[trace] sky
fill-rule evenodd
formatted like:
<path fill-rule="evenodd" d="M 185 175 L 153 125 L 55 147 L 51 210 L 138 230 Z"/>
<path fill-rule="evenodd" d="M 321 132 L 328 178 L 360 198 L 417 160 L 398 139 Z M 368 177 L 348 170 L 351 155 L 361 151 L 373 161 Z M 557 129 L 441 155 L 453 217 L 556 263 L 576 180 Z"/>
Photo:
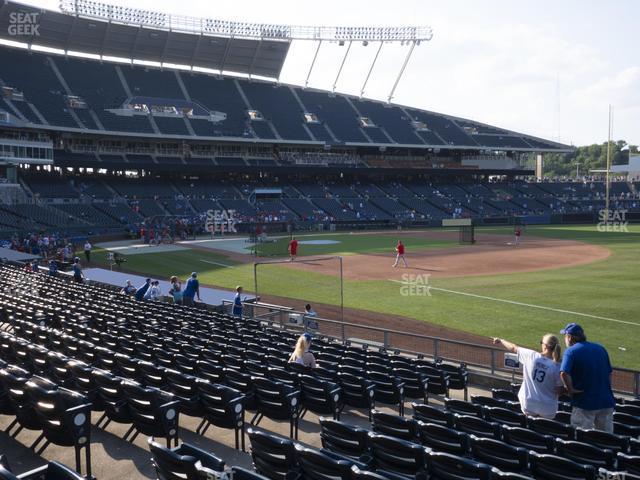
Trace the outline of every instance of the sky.
<path fill-rule="evenodd" d="M 428 25 L 434 30 L 433 39 L 416 47 L 393 98 L 393 102 L 462 117 L 568 144 L 581 145 L 604 142 L 607 138 L 608 106 L 613 105 L 613 138 L 640 145 L 640 1 L 632 0 L 399 0 L 393 1 L 371 0 L 236 0 L 232 2 L 209 0 L 112 0 L 107 3 L 185 15 L 228 20 L 296 25 L 385 26 Z M 385 44 L 366 88 L 365 97 L 386 101 L 409 47 Z M 354 44 L 335 90 L 358 95 L 378 45 Z M 310 87 L 331 90 L 346 47 L 335 44 L 323 44 L 309 82 Z M 297 41 L 292 44 L 280 78 L 283 82 L 303 86 L 317 43 Z M 58 9 L 58 0 L 19 0 L 24 3 L 50 9 Z"/>

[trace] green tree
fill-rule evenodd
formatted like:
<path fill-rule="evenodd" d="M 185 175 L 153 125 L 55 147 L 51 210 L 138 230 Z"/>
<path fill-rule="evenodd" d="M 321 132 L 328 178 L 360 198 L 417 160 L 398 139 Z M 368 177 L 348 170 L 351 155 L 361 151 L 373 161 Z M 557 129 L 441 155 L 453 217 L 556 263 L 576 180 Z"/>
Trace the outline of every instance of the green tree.
<path fill-rule="evenodd" d="M 606 170 L 607 146 L 607 142 L 577 147 L 575 151 L 568 153 L 545 154 L 545 163 L 544 172 L 546 176 L 568 176 L 575 177 L 578 170 L 580 176 L 588 175 L 590 170 Z M 629 158 L 629 154 L 639 154 L 638 145 L 630 145 L 628 150 L 621 150 L 627 143 L 623 140 L 611 141 L 611 165 L 619 165 L 628 163 Z"/>

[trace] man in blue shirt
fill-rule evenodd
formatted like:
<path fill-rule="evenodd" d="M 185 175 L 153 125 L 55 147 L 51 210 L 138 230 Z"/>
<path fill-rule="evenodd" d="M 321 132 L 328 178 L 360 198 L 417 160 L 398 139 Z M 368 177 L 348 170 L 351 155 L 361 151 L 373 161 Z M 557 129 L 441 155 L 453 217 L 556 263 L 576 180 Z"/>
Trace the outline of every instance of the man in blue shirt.
<path fill-rule="evenodd" d="M 603 346 L 595 343 L 588 342 L 581 326 L 575 323 L 569 323 L 560 333 L 564 334 L 567 348 L 563 357 L 561 368 L 561 378 L 567 391 L 572 397 L 572 407 L 571 424 L 582 429 L 596 429 L 613 433 L 613 413 L 615 401 L 611 387 L 611 379 L 612 369 L 607 351 Z"/>
<path fill-rule="evenodd" d="M 243 307 L 241 295 L 243 291 L 243 286 L 236 286 L 236 294 L 234 300 L 232 311 L 232 315 L 235 317 L 242 318 L 243 311 Z"/>
<path fill-rule="evenodd" d="M 74 262 L 72 267 L 73 271 L 73 277 L 76 282 L 81 283 L 82 283 L 84 279 L 84 275 L 83 275 L 80 263 L 80 259 L 77 257 L 75 257 Z"/>
<path fill-rule="evenodd" d="M 135 299 L 141 301 L 143 300 L 146 293 L 149 288 L 150 288 L 151 281 L 150 277 L 145 280 L 145 284 L 138 288 L 135 293 L 134 296 Z"/>
<path fill-rule="evenodd" d="M 200 301 L 199 288 L 199 282 L 197 279 L 197 273 L 192 271 L 191 277 L 187 280 L 183 294 L 183 304 L 187 306 L 194 306 L 194 297 L 197 297 L 198 301 Z"/>

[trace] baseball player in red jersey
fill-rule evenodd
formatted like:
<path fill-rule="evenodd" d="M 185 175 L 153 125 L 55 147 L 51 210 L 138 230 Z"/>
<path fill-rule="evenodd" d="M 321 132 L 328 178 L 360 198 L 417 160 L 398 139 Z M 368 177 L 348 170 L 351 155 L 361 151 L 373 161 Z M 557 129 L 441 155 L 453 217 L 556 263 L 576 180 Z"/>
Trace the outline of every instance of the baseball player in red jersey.
<path fill-rule="evenodd" d="M 396 254 L 396 259 L 394 264 L 393 267 L 397 267 L 400 260 L 401 258 L 404 265 L 406 269 L 408 266 L 405 256 L 405 247 L 401 240 L 398 240 L 398 242 L 395 248 Z"/>
<path fill-rule="evenodd" d="M 293 237 L 288 246 L 288 251 L 290 255 L 290 261 L 294 261 L 297 254 L 298 242 L 295 238 L 296 237 Z"/>
<path fill-rule="evenodd" d="M 520 238 L 522 234 L 522 231 L 520 226 L 517 226 L 515 230 L 515 243 L 516 247 L 520 242 Z"/>

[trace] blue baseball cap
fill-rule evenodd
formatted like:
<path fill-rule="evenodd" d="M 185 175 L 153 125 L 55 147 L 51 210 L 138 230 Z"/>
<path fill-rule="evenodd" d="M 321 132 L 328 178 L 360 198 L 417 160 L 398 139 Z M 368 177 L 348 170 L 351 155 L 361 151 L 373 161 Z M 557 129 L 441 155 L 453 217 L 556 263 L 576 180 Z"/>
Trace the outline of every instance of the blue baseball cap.
<path fill-rule="evenodd" d="M 309 342 L 311 342 L 313 337 L 311 337 L 313 336 L 309 333 L 306 332 L 301 335 Z"/>
<path fill-rule="evenodd" d="M 561 334 L 576 335 L 580 335 L 584 334 L 584 330 L 583 329 L 579 324 L 575 323 L 570 323 L 565 326 L 565 328 L 560 331 Z"/>

